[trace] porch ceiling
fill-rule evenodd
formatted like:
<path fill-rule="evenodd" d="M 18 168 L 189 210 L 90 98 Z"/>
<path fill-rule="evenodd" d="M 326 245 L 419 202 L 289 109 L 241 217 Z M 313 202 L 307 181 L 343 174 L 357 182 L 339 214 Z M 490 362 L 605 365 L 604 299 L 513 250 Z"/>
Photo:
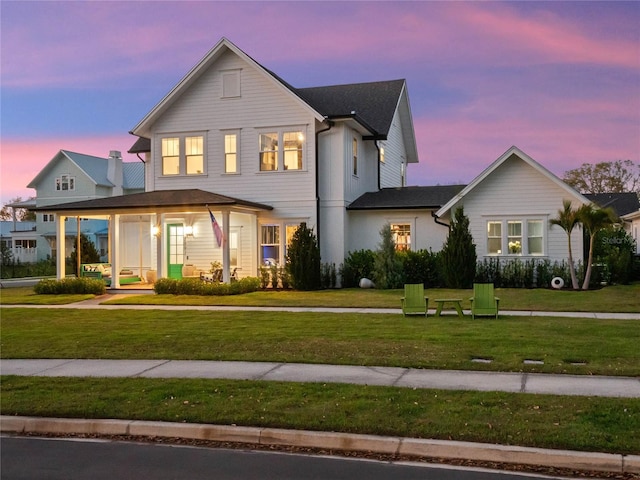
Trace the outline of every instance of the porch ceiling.
<path fill-rule="evenodd" d="M 181 212 L 193 210 L 202 210 L 208 206 L 213 209 L 223 208 L 233 210 L 248 211 L 273 210 L 271 206 L 205 191 L 198 189 L 188 189 L 184 190 L 164 190 L 109 197 L 38 207 L 36 211 L 53 211 L 68 215 L 85 214 L 128 214 L 174 212 Z"/>

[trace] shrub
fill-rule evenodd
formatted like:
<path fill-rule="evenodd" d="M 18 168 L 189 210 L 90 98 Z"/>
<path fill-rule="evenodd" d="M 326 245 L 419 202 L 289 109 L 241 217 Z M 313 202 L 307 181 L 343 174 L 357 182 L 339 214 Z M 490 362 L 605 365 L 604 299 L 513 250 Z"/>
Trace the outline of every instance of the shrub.
<path fill-rule="evenodd" d="M 259 278 L 255 277 L 247 277 L 228 284 L 222 283 L 205 283 L 197 279 L 189 278 L 177 280 L 178 279 L 164 278 L 158 279 L 154 285 L 154 289 L 157 294 L 197 295 L 219 295 L 217 296 L 248 293 L 256 291 L 260 288 L 261 282 Z"/>
<path fill-rule="evenodd" d="M 346 288 L 357 287 L 361 278 L 372 278 L 375 258 L 375 255 L 373 251 L 364 249 L 348 253 L 350 254 L 348 256 L 344 261 L 340 268 L 340 274 L 342 287 Z"/>
<path fill-rule="evenodd" d="M 476 248 L 471 234 L 469 230 L 469 219 L 464 214 L 463 208 L 461 207 L 455 211 L 454 218 L 451 223 L 450 231 L 441 253 L 441 264 L 445 286 L 451 288 L 471 288 L 475 277 L 476 262 L 477 260 Z"/>
<path fill-rule="evenodd" d="M 259 278 L 260 282 L 260 288 L 265 289 L 268 287 L 270 279 L 270 272 L 269 267 L 265 266 L 260 266 L 259 272 L 260 276 Z"/>
<path fill-rule="evenodd" d="M 429 250 L 424 250 L 398 252 L 398 257 L 402 263 L 403 267 L 404 277 L 406 283 L 422 283 L 425 288 L 434 288 L 442 285 L 439 269 L 439 253 L 435 253 Z"/>
<path fill-rule="evenodd" d="M 312 229 L 308 228 L 305 222 L 302 222 L 294 234 L 287 250 L 287 258 L 286 265 L 290 275 L 293 287 L 298 290 L 315 290 L 320 288 L 321 282 L 321 272 L 320 251 L 316 237 Z"/>
<path fill-rule="evenodd" d="M 599 266 L 595 270 L 590 285 L 598 285 L 602 282 L 618 284 L 627 284 L 632 280 L 633 274 L 633 259 L 636 247 L 634 239 L 622 228 L 611 226 L 597 232 L 594 238 L 594 266 Z"/>
<path fill-rule="evenodd" d="M 377 288 L 386 289 L 402 288 L 404 281 L 401 261 L 397 254 L 395 244 L 389 224 L 385 224 L 380 231 L 381 241 L 379 248 L 375 253 L 373 277 Z"/>
<path fill-rule="evenodd" d="M 39 281 L 34 287 L 35 294 L 87 294 L 102 295 L 106 293 L 106 286 L 102 280 L 90 278 L 67 278 L 59 280 L 47 279 Z"/>
<path fill-rule="evenodd" d="M 325 289 L 335 288 L 337 284 L 337 278 L 336 267 L 334 263 L 323 263 L 321 266 L 321 287 Z"/>

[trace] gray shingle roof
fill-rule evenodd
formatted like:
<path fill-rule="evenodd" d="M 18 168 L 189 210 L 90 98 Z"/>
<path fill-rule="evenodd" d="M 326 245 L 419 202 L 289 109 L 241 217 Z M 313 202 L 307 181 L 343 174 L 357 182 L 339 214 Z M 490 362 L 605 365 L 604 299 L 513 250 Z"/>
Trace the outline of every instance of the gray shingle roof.
<path fill-rule="evenodd" d="M 624 193 L 613 193 L 591 194 L 583 194 L 586 198 L 603 208 L 611 207 L 619 217 L 636 211 L 640 208 L 640 202 L 636 193 L 630 192 Z"/>
<path fill-rule="evenodd" d="M 355 113 L 356 118 L 372 128 L 379 134 L 384 135 L 388 134 L 405 82 L 405 80 L 397 80 L 318 87 L 292 89 L 296 94 L 320 113 L 330 118 L 350 116 Z"/>
<path fill-rule="evenodd" d="M 385 188 L 375 192 L 369 192 L 362 195 L 348 206 L 348 210 L 366 210 L 399 209 L 438 208 L 445 204 L 465 187 L 465 185 L 446 185 L 444 186 L 417 186 L 390 188 Z"/>
<path fill-rule="evenodd" d="M 263 204 L 243 200 L 197 189 L 186 189 L 184 190 L 163 190 L 102 198 L 47 206 L 38 208 L 37 211 L 98 210 L 110 210 L 132 208 L 147 208 L 180 207 L 209 206 L 244 207 L 271 211 L 273 207 Z"/>

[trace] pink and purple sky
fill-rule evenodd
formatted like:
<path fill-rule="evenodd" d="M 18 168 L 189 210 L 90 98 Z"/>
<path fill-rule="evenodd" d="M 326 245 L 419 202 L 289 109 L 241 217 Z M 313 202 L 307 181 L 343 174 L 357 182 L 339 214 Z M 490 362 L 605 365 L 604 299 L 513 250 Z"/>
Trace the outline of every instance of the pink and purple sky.
<path fill-rule="evenodd" d="M 513 144 L 519 147 L 558 176 L 582 164 L 625 159 L 640 162 L 640 2 L 595 1 L 539 2 L 338 1 L 232 2 L 204 1 L 4 1 L 0 2 L 1 84 L 1 204 L 17 196 L 26 198 L 36 193 L 26 186 L 60 149 L 106 157 L 110 150 L 122 150 L 126 162 L 138 160 L 126 152 L 136 139 L 127 133 L 223 36 L 294 86 L 302 87 L 406 78 L 421 163 L 408 167 L 409 185 L 468 183 Z"/>

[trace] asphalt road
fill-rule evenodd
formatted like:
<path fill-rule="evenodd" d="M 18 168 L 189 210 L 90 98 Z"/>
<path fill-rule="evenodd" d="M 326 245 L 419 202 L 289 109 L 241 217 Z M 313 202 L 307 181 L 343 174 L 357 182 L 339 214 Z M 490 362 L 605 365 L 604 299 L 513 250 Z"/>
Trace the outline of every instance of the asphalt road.
<path fill-rule="evenodd" d="M 46 438 L 2 436 L 0 440 L 1 459 L 0 478 L 8 480 L 30 479 L 67 480 L 83 479 L 104 480 L 150 479 L 157 480 L 182 479 L 197 480 L 201 479 L 230 480 L 291 480 L 295 479 L 316 480 L 366 479 L 371 480 L 393 479 L 450 480 L 520 480 L 545 477 L 522 476 L 515 474 L 422 465 L 393 464 L 386 462 L 293 454 L 166 445 L 79 439 L 52 439 Z"/>

